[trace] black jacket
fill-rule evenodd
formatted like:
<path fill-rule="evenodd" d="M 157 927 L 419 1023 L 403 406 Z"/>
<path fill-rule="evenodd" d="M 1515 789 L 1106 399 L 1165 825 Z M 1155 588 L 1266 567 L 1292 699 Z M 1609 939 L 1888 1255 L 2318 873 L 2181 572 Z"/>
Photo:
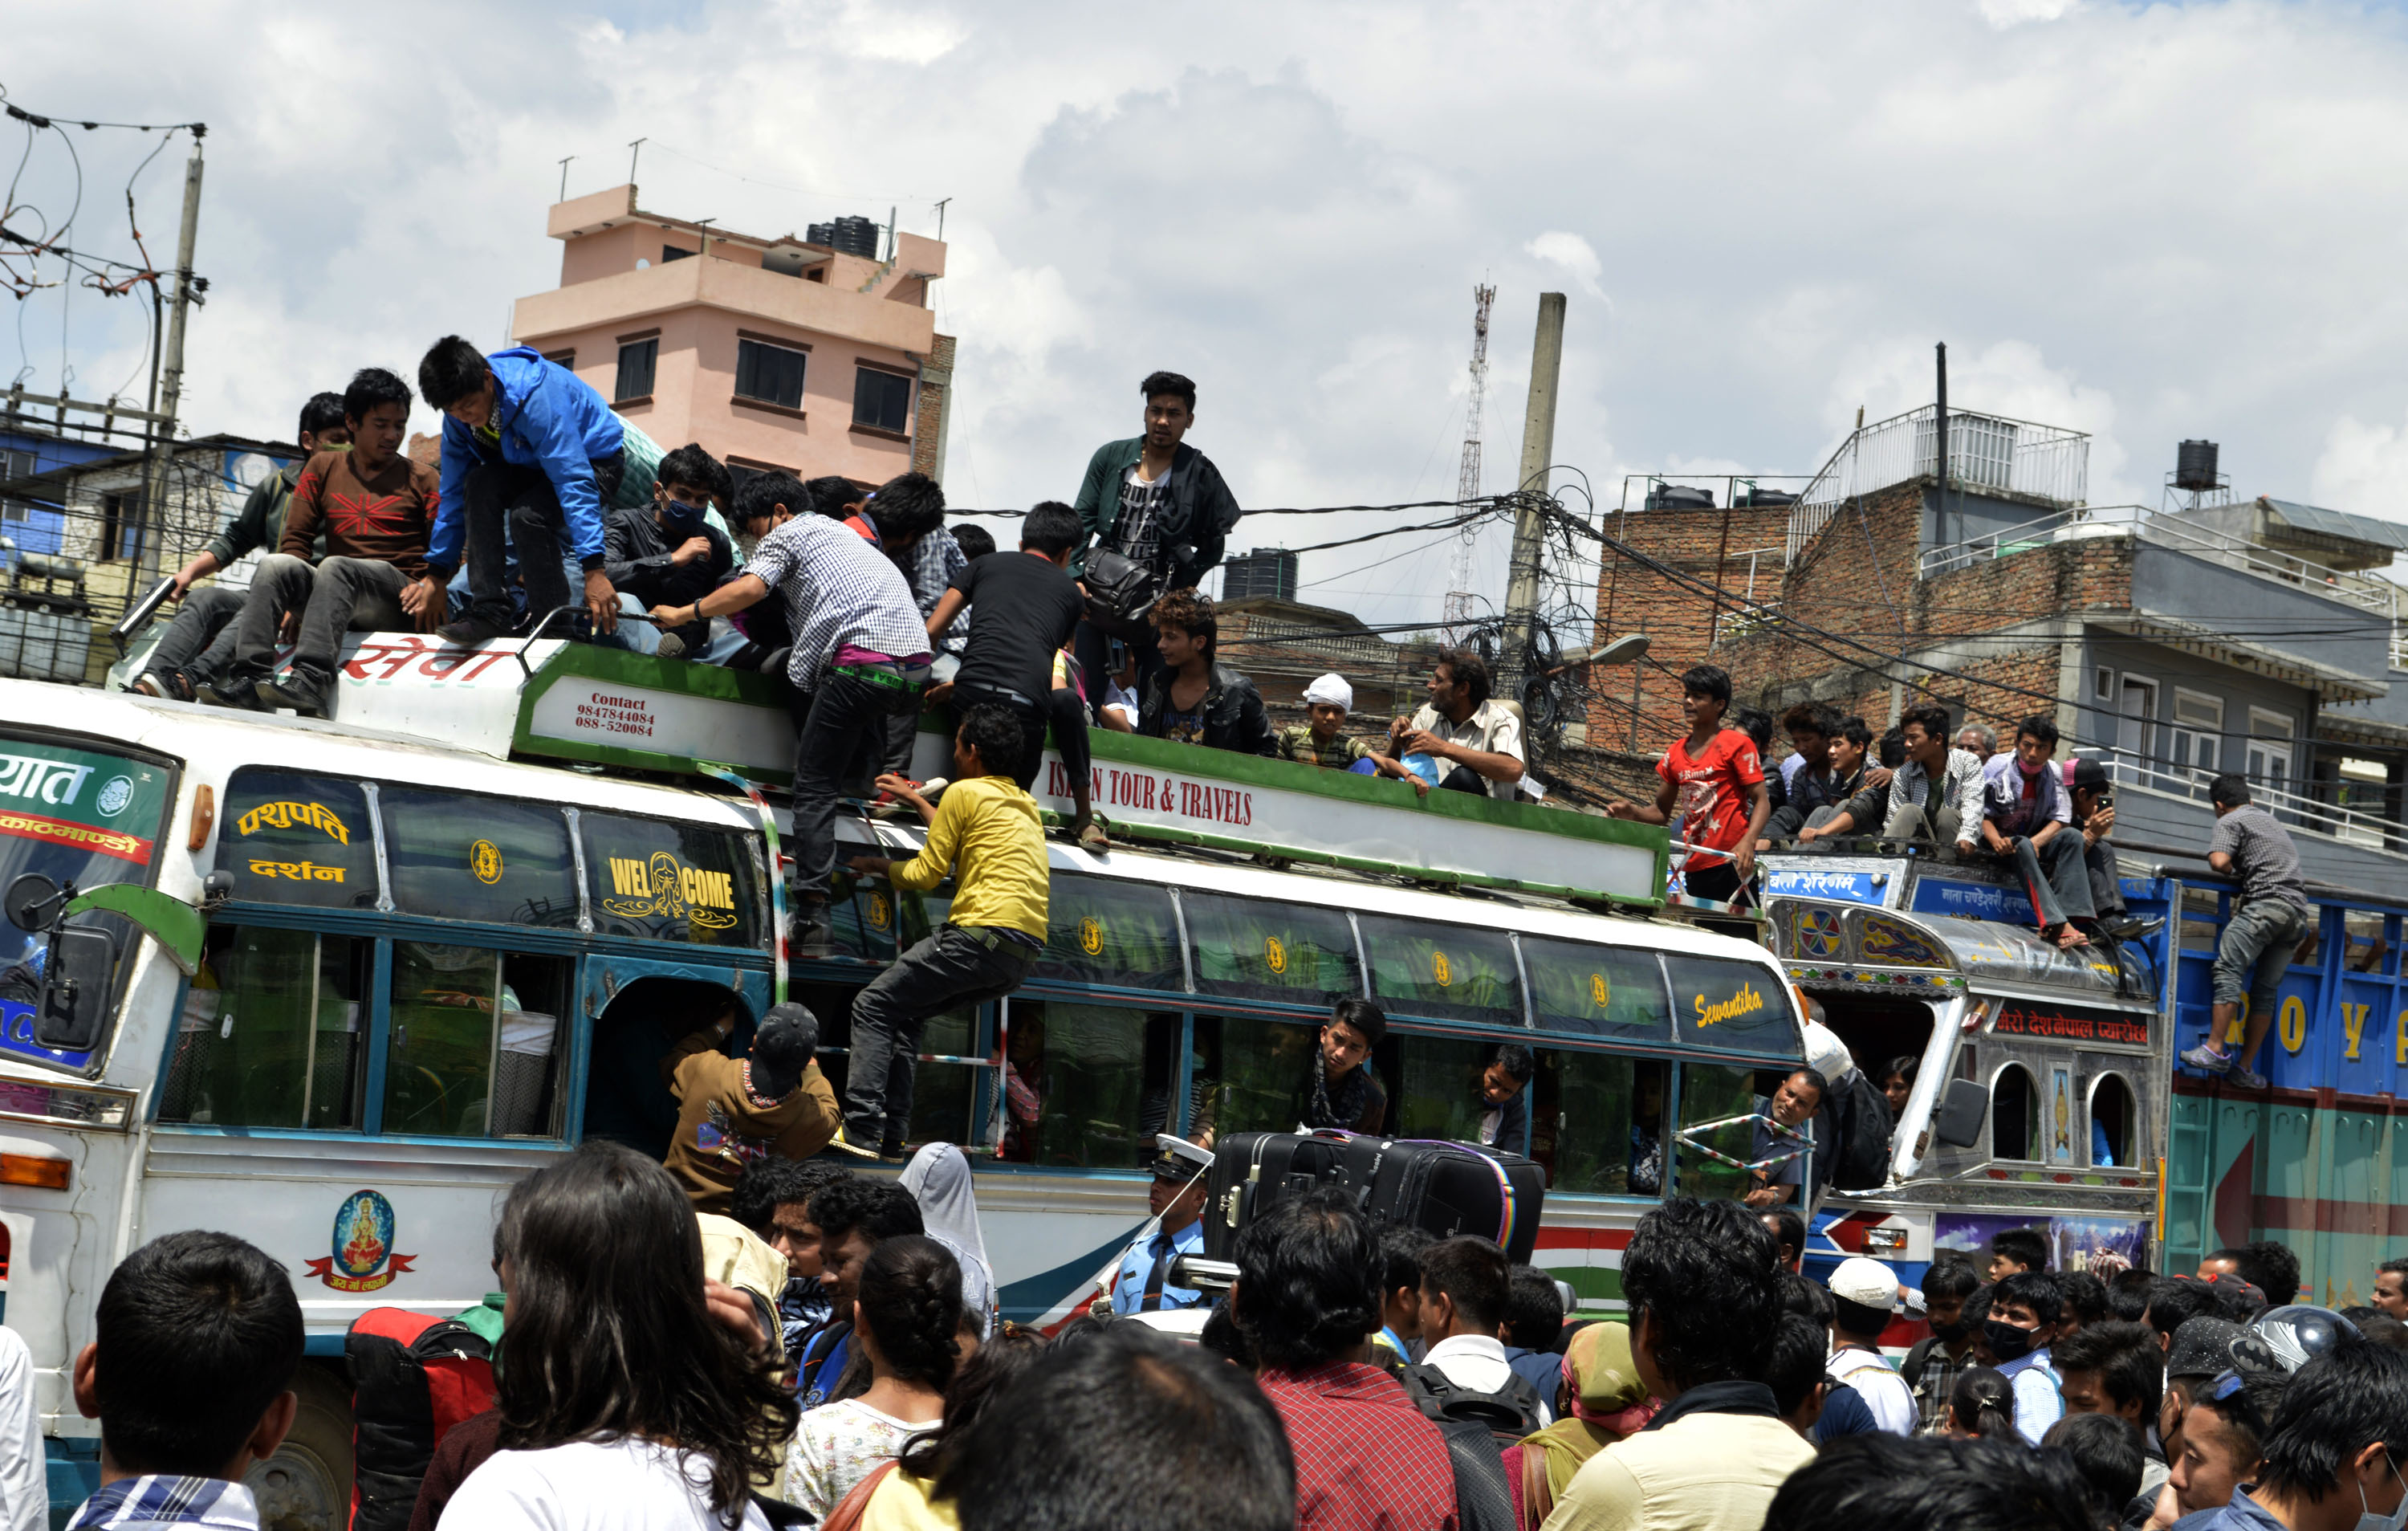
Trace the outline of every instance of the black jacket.
<path fill-rule="evenodd" d="M 1191 587 L 1223 558 L 1226 537 L 1241 516 L 1240 508 L 1211 461 L 1184 442 L 1173 454 L 1168 509 L 1160 527 L 1161 546 L 1172 554 L 1166 590 Z M 1143 437 L 1106 443 L 1091 458 L 1074 505 L 1095 544 L 1115 547 L 1124 476 L 1142 457 Z M 1086 550 L 1082 547 L 1068 570 L 1075 578 L 1082 573 Z"/>
<path fill-rule="evenodd" d="M 663 605 L 685 606 L 710 594 L 732 567 L 732 553 L 726 537 L 704 522 L 692 533 L 680 534 L 659 525 L 651 505 L 609 511 L 606 521 L 604 572 L 615 588 L 633 595 L 648 608 Z M 711 554 L 681 566 L 672 562 L 672 556 L 690 536 L 702 536 L 711 542 Z M 677 629 L 695 649 L 709 636 L 707 622 Z"/>
<path fill-rule="evenodd" d="M 1202 704 L 1205 747 L 1266 757 L 1276 755 L 1276 742 L 1262 701 L 1254 684 L 1245 676 L 1214 661 L 1209 668 L 1208 688 Z M 1137 733 L 1162 738 L 1173 673 L 1167 670 L 1151 678 L 1140 706 Z"/>

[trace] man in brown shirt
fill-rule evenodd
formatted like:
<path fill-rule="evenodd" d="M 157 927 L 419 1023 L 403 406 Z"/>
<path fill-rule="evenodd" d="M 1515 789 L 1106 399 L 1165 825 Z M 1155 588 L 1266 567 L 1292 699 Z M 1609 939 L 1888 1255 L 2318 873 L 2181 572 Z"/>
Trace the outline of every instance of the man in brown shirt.
<path fill-rule="evenodd" d="M 732 1028 L 732 1015 L 686 1037 L 662 1062 L 662 1072 L 681 1109 L 678 1127 L 665 1162 L 666 1169 L 684 1185 L 698 1212 L 727 1213 L 734 1183 L 746 1164 L 772 1155 L 799 1160 L 816 1155 L 833 1139 L 839 1119 L 835 1095 L 813 1061 L 819 1028 L 814 1015 L 802 1004 L 773 1006 L 757 1028 L 747 1059 L 734 1059 L 717 1050 Z"/>
<path fill-rule="evenodd" d="M 350 450 L 319 453 L 308 461 L 294 487 L 277 553 L 261 560 L 243 608 L 234 665 L 216 694 L 229 704 L 268 710 L 288 706 L 303 716 L 326 716 L 333 701 L 334 671 L 342 636 L 350 629 L 394 629 L 413 621 L 420 631 L 432 630 L 445 613 L 442 589 L 426 575 L 425 553 L 438 498 L 437 471 L 399 454 L 413 396 L 398 377 L 381 368 L 358 371 L 344 393 L 344 412 L 353 441 Z M 274 676 L 276 643 L 298 628 L 289 674 Z M 323 530 L 327 556 L 313 569 L 308 559 L 313 541 Z"/>

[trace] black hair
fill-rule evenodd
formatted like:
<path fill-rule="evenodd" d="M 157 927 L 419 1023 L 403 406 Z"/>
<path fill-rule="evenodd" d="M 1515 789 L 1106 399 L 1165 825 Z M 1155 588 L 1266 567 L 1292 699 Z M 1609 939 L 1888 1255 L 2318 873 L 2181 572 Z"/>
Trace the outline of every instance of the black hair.
<path fill-rule="evenodd" d="M 1831 1090 L 1829 1080 L 1819 1071 L 1810 1066 L 1801 1066 L 1784 1071 L 1782 1076 L 1783 1082 L 1802 1076 L 1816 1090 L 1818 1105 L 1830 1100 Z"/>
<path fill-rule="evenodd" d="M 2364 1339 L 2369 1343 L 2396 1350 L 2408 1351 L 2408 1324 L 2385 1313 L 2374 1311 L 2353 1320 Z"/>
<path fill-rule="evenodd" d="M 2197 1317 L 2221 1317 L 2220 1307 L 2211 1290 L 2204 1284 L 2161 1276 L 2151 1280 L 2144 1321 L 2162 1336 L 2173 1336 L 2185 1322 Z"/>
<path fill-rule="evenodd" d="M 1876 737 L 1863 718 L 1853 715 L 1843 720 L 1836 737 L 1843 737 L 1861 750 L 1869 750 Z"/>
<path fill-rule="evenodd" d="M 1794 1413 L 1806 1400 L 1813 1388 L 1823 1380 L 1829 1349 L 1827 1332 L 1810 1318 L 1795 1313 L 1783 1313 L 1777 1322 L 1757 1379 L 1772 1391 L 1777 1411 L 1784 1416 Z"/>
<path fill-rule="evenodd" d="M 2144 1269 L 2128 1269 L 2119 1272 L 2107 1284 L 2108 1311 L 2117 1321 L 2138 1322 L 2144 1321 L 2151 1291 L 2157 1278 Z"/>
<path fill-rule="evenodd" d="M 1656 1371 L 1674 1387 L 1684 1391 L 1708 1382 L 1752 1377 L 1775 1327 L 1779 1307 L 1773 1238 L 1754 1214 L 1738 1204 L 1677 1197 L 1641 1217 L 1623 1257 L 1622 1282 L 1635 1334 L 1642 1319 Z"/>
<path fill-rule="evenodd" d="M 2290 1379 L 2261 1448 L 2260 1485 L 2319 1501 L 2338 1485 L 2340 1469 L 2369 1445 L 2380 1441 L 2394 1466 L 2408 1466 L 2408 1357 L 2384 1346 L 2348 1342 L 2300 1367 Z"/>
<path fill-rule="evenodd" d="M 1960 1321 L 1975 1330 L 1985 1321 L 1992 1302 L 1995 1288 L 1983 1282 L 1967 1294 L 1960 1311 Z"/>
<path fill-rule="evenodd" d="M 482 388 L 493 373 L 483 354 L 468 340 L 457 335 L 448 335 L 435 342 L 422 359 L 419 368 L 419 392 L 431 408 L 441 411 Z"/>
<path fill-rule="evenodd" d="M 1700 664 L 1689 668 L 1680 676 L 1684 695 L 1704 695 L 1727 706 L 1731 701 L 1732 688 L 1729 674 L 1721 667 L 1709 664 Z"/>
<path fill-rule="evenodd" d="M 1296 1524 L 1297 1501 L 1293 1464 L 1282 1418 L 1254 1382 L 1216 1357 L 1171 1343 L 1143 1325 L 1116 1322 L 1077 1348 L 1053 1347 L 995 1399 L 960 1438 L 958 1452 L 938 1478 L 932 1497 L 955 1505 L 963 1531 L 1147 1531 L 1162 1526 L 1192 1531 L 1286 1531 Z"/>
<path fill-rule="evenodd" d="M 358 370 L 350 381 L 342 396 L 341 409 L 345 426 L 353 420 L 363 420 L 370 410 L 380 405 L 399 404 L 407 414 L 413 397 L 408 387 L 399 377 L 383 368 L 368 368 Z"/>
<path fill-rule="evenodd" d="M 901 1469 L 922 1480 L 934 1480 L 956 1453 L 959 1438 L 984 1412 L 989 1403 L 1033 1365 L 1048 1347 L 1042 1333 L 1010 1322 L 998 1326 L 955 1371 L 945 1391 L 940 1423 L 928 1432 L 914 1436 L 899 1456 Z"/>
<path fill-rule="evenodd" d="M 674 484 L 710 494 L 723 469 L 721 464 L 697 442 L 690 442 L 666 454 L 661 458 L 655 472 L 655 483 L 665 489 Z M 759 513 L 768 513 L 766 509 Z"/>
<path fill-rule="evenodd" d="M 958 730 L 960 741 L 977 751 L 981 762 L 990 775 L 1014 778 L 1022 766 L 1026 741 L 1017 715 L 1008 707 L 998 702 L 982 702 L 969 707 L 961 717 Z"/>
<path fill-rule="evenodd" d="M 2104 1322 L 2108 1315 L 2108 1296 L 2105 1285 L 2099 1278 L 2086 1270 L 2070 1270 L 2056 1273 L 2067 1316 L 2084 1325 Z"/>
<path fill-rule="evenodd" d="M 1558 1338 L 1566 1317 L 1562 1295 L 1554 1278 L 1537 1267 L 1525 1264 L 1512 1266 L 1504 1322 L 1508 1345 L 1535 1351 L 1551 1350 Z"/>
<path fill-rule="evenodd" d="M 2207 1258 L 2232 1261 L 2241 1278 L 2262 1290 L 2271 1307 L 2296 1303 L 2300 1282 L 2300 1264 L 2297 1256 L 2286 1246 L 2273 1240 L 2255 1240 L 2239 1247 L 2219 1249 Z"/>
<path fill-rule="evenodd" d="M 2043 1327 L 2056 1324 L 2063 1311 L 2062 1291 L 2057 1278 L 2043 1271 L 2028 1270 L 2011 1274 L 1995 1284 L 1992 1293 L 1993 1307 L 2012 1303 L 2028 1307 Z"/>
<path fill-rule="evenodd" d="M 968 523 L 955 523 L 950 530 L 966 561 L 997 551 L 994 535 L 983 526 Z"/>
<path fill-rule="evenodd" d="M 1486 1238 L 1466 1235 L 1441 1239 L 1421 1252 L 1423 1290 L 1446 1294 L 1469 1327 L 1485 1334 L 1494 1334 L 1506 1319 L 1512 1279 L 1510 1264 L 1502 1249 Z"/>
<path fill-rule="evenodd" d="M 775 1211 L 780 1206 L 799 1205 L 807 1208 L 812 1196 L 821 1188 L 851 1174 L 840 1165 L 818 1161 L 797 1161 L 772 1154 L 748 1163 L 738 1176 L 731 1192 L 729 1217 L 765 1237 L 773 1225 Z"/>
<path fill-rule="evenodd" d="M 1781 1270 L 1776 1273 L 1778 1304 L 1782 1312 L 1805 1317 L 1826 1331 L 1831 1326 L 1835 1311 L 1835 1302 L 1828 1291 L 1820 1284 L 1794 1271 Z"/>
<path fill-rule="evenodd" d="M 940 486 L 925 474 L 910 470 L 883 483 L 867 503 L 864 513 L 877 530 L 882 542 L 893 545 L 934 533 L 942 526 L 946 501 Z"/>
<path fill-rule="evenodd" d="M 1168 591 L 1156 601 L 1149 614 L 1149 620 L 1157 627 L 1165 625 L 1175 628 L 1202 643 L 1208 662 L 1217 655 L 1217 623 L 1212 600 L 1193 586 Z"/>
<path fill-rule="evenodd" d="M 1060 1328 L 1054 1336 L 1051 1348 L 1058 1352 L 1086 1345 L 1102 1333 L 1107 1326 L 1104 1321 L 1086 1311 L 1082 1311 Z"/>
<path fill-rule="evenodd" d="M 1936 1437 L 1904 1437 L 1875 1431 L 1835 1441 L 1786 1480 L 1773 1497 L 1762 1531 L 1863 1531 L 1863 1527 L 1925 1531 L 2093 1531 L 2088 1487 L 2067 1456 L 1989 1439 L 1958 1439 Z"/>
<path fill-rule="evenodd" d="M 1488 701 L 1494 692 L 1494 677 L 1485 660 L 1476 650 L 1461 647 L 1441 648 L 1432 667 L 1442 666 L 1446 668 L 1454 683 L 1466 688 L 1475 708 Z"/>
<path fill-rule="evenodd" d="M 116 1466 L 128 1473 L 217 1478 L 258 1428 L 263 1415 L 291 1385 L 303 1356 L 304 1330 L 300 1307 L 285 1268 L 256 1247 L 231 1235 L 196 1230 L 164 1235 L 135 1250 L 108 1278 L 95 1312 L 93 1377 L 103 1443 Z"/>
<path fill-rule="evenodd" d="M 1231 1305 L 1225 1299 L 1214 1305 L 1197 1334 L 1197 1343 L 1199 1348 L 1214 1353 L 1250 1374 L 1256 1368 L 1256 1359 L 1242 1331 L 1238 1325 Z"/>
<path fill-rule="evenodd" d="M 2207 1379 L 2200 1379 L 2191 1393 L 2190 1409 L 2210 1411 L 2235 1436 L 2239 1450 L 2239 1464 L 2243 1479 L 2252 1476 L 2250 1469 L 2259 1458 L 2270 1433 L 2269 1419 L 2280 1409 L 2289 1378 L 2258 1378 L 2219 1398 Z"/>
<path fill-rule="evenodd" d="M 777 506 L 782 504 L 791 514 L 807 513 L 811 508 L 808 491 L 796 475 L 781 470 L 751 473 L 738 488 L 733 502 L 733 519 L 739 525 L 772 516 Z"/>
<path fill-rule="evenodd" d="M 852 1176 L 829 1183 L 812 1194 L 810 1206 L 810 1220 L 821 1230 L 824 1245 L 834 1246 L 857 1229 L 872 1246 L 900 1235 L 925 1234 L 924 1224 L 917 1201 L 897 1184 Z"/>
<path fill-rule="evenodd" d="M 1804 1220 L 1795 1208 L 1785 1206 L 1763 1211 L 1759 1216 L 1772 1220 L 1777 1226 L 1775 1240 L 1778 1249 L 1803 1253 L 1807 1235 Z M 1787 1261 L 1783 1261 L 1783 1268 L 1787 1269 Z"/>
<path fill-rule="evenodd" d="M 1401 1289 L 1420 1290 L 1423 1279 L 1421 1254 L 1438 1241 L 1434 1235 L 1415 1225 L 1385 1221 L 1377 1226 L 1376 1234 L 1382 1264 L 1381 1286 L 1384 1305 L 1385 1295 Z"/>
<path fill-rule="evenodd" d="M 639 1438 L 670 1445 L 724 1524 L 742 1515 L 750 1480 L 776 1472 L 801 1412 L 770 1357 L 754 1351 L 710 1315 L 703 1293 L 704 1265 L 698 1223 L 681 1188 L 658 1163 L 625 1146 L 595 1139 L 517 1182 L 504 1204 L 496 1239 L 509 1278 L 511 1316 L 496 1354 L 498 1440 L 502 1450 L 539 1450 L 573 1442 Z"/>
<path fill-rule="evenodd" d="M 317 435 L 332 429 L 340 428 L 346 426 L 343 396 L 329 390 L 312 396 L 303 406 L 298 418 L 299 434 Z"/>
<path fill-rule="evenodd" d="M 1842 720 L 1835 708 L 1825 702 L 1807 701 L 1793 704 L 1781 715 L 1780 723 L 1784 729 L 1793 733 L 1810 732 L 1827 740 L 1837 734 L 1842 726 Z"/>
<path fill-rule="evenodd" d="M 2093 1322 L 2054 1342 L 2051 1364 L 2059 1374 L 2075 1370 L 2098 1373 L 2102 1392 L 2115 1405 L 2136 1404 L 2143 1423 L 2155 1423 L 2163 1394 L 2165 1354 L 2153 1331 L 2143 1324 L 2118 1321 Z"/>
<path fill-rule="evenodd" d="M 1771 739 L 1772 718 L 1764 709 L 1752 706 L 1741 706 L 1732 711 L 1729 725 L 1749 736 L 1761 755 L 1770 752 Z"/>
<path fill-rule="evenodd" d="M 1832 1325 L 1835 1331 L 1854 1339 L 1864 1340 L 1877 1339 L 1886 1328 L 1892 1316 L 1892 1308 L 1866 1305 L 1834 1294 Z"/>
<path fill-rule="evenodd" d="M 1956 1428 L 1974 1432 L 1979 1437 L 2000 1438 L 2020 1444 L 2024 1441 L 2014 1420 L 2014 1388 L 2004 1375 L 1992 1367 L 1974 1365 L 1960 1371 L 1954 1382 L 1948 1403 L 1950 1416 Z"/>
<path fill-rule="evenodd" d="M 2049 1264 L 2049 1249 L 2046 1237 L 2037 1230 L 2026 1227 L 2002 1230 L 1989 1241 L 1992 1252 L 2035 1272 L 2047 1271 Z"/>
<path fill-rule="evenodd" d="M 2053 717 L 2045 714 L 2034 713 L 2022 717 L 2016 724 L 2016 734 L 2018 738 L 2028 734 L 2044 744 L 2054 745 L 2059 742 L 2059 730 Z"/>
<path fill-rule="evenodd" d="M 812 513 L 837 519 L 843 519 L 846 507 L 861 502 L 867 492 L 851 480 L 840 475 L 827 475 L 815 478 L 802 484 L 804 494 L 802 501 L 790 506 L 796 513 Z"/>
<path fill-rule="evenodd" d="M 2209 785 L 2209 801 L 2213 806 L 2236 807 L 2248 804 L 2254 801 L 2245 777 L 2238 773 L 2227 773 L 2214 777 Z"/>
<path fill-rule="evenodd" d="M 2377 1265 L 2378 1273 L 2390 1273 L 2401 1275 L 2404 1278 L 2408 1278 L 2408 1257 L 2401 1257 L 2384 1261 Z"/>
<path fill-rule="evenodd" d="M 1195 383 L 1182 375 L 1166 370 L 1158 370 L 1149 374 L 1140 383 L 1140 394 L 1150 402 L 1155 396 L 1169 395 L 1180 397 L 1190 412 L 1194 410 L 1197 397 Z"/>
<path fill-rule="evenodd" d="M 1240 1272 L 1233 1295 L 1236 1319 L 1261 1364 L 1295 1371 L 1319 1365 L 1354 1347 L 1380 1326 L 1383 1307 L 1377 1282 L 1383 1272 L 1378 1243 L 1349 1192 L 1332 1188 L 1310 1191 L 1277 1203 L 1240 1230 L 1233 1254 Z"/>
<path fill-rule="evenodd" d="M 1928 738 L 1946 739 L 1950 736 L 1948 714 L 1945 709 L 1934 703 L 1926 702 L 1908 706 L 1901 711 L 1898 726 L 1902 732 L 1904 727 L 1912 723 L 1921 729 Z"/>
<path fill-rule="evenodd" d="M 1074 509 L 1058 501 L 1049 500 L 1035 505 L 1023 519 L 1018 545 L 1025 549 L 1034 549 L 1049 557 L 1057 557 L 1080 545 L 1087 537 L 1084 527 Z"/>
<path fill-rule="evenodd" d="M 862 1319 L 889 1369 L 899 1378 L 943 1390 L 954 1375 L 956 1336 L 963 1323 L 962 1272 L 954 1256 L 938 1242 L 923 1235 L 905 1235 L 882 1239 L 868 1255 L 859 1278 L 857 1298 Z"/>
<path fill-rule="evenodd" d="M 1519 1045 L 1507 1044 L 1498 1047 L 1491 1061 L 1503 1066 L 1508 1076 L 1519 1083 L 1526 1083 L 1535 1076 L 1536 1061 L 1530 1049 Z"/>
<path fill-rule="evenodd" d="M 2042 1446 L 2063 1452 L 2090 1487 L 2093 1514 L 2100 1524 L 2112 1525 L 2121 1523 L 2124 1509 L 2140 1492 L 2144 1465 L 2141 1430 L 2130 1422 L 2113 1415 L 2087 1413 L 2063 1416 L 2045 1432 Z"/>
<path fill-rule="evenodd" d="M 1926 1300 L 1956 1298 L 1960 1300 L 1969 1296 L 1983 1283 L 1980 1275 L 1962 1256 L 1938 1259 L 1928 1267 L 1922 1280 L 1920 1289 Z"/>
<path fill-rule="evenodd" d="M 1878 762 L 1885 767 L 1894 769 L 1903 763 L 1906 755 L 1901 726 L 1893 726 L 1880 736 L 1877 754 Z"/>
<path fill-rule="evenodd" d="M 1919 1057 L 1912 1054 L 1897 1055 L 1882 1065 L 1875 1078 L 1876 1086 L 1885 1085 L 1892 1076 L 1902 1076 L 1911 1087 L 1919 1073 Z"/>
<path fill-rule="evenodd" d="M 1355 998 L 1340 999 L 1333 1008 L 1330 1024 L 1345 1024 L 1359 1033 L 1369 1046 L 1376 1047 L 1384 1039 L 1387 1024 L 1383 1010 L 1370 1002 Z"/>

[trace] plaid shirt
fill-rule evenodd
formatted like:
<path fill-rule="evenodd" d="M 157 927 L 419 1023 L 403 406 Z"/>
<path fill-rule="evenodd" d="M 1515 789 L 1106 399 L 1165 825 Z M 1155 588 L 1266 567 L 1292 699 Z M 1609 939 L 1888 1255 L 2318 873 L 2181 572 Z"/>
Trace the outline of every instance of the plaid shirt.
<path fill-rule="evenodd" d="M 1294 1456 L 1297 1498 L 1297 1531 L 1453 1531 L 1457 1525 L 1453 1464 L 1444 1438 L 1412 1403 L 1399 1383 L 1373 1365 L 1334 1362 L 1297 1372 L 1266 1366 L 1256 1381 L 1283 1419 Z"/>
<path fill-rule="evenodd" d="M 837 519 L 808 514 L 796 516 L 761 541 L 746 569 L 783 599 L 794 643 L 788 668 L 789 679 L 801 691 L 811 692 L 839 644 L 846 643 L 900 659 L 929 653 L 925 628 L 902 571 L 874 546 Z"/>
<path fill-rule="evenodd" d="M 1938 1434 L 1947 1422 L 1949 1405 L 1956 1379 L 1974 1363 L 1970 1345 L 1962 1359 L 1951 1359 L 1944 1345 L 1935 1342 L 1927 1352 L 1919 1379 L 1914 1390 L 1917 1407 L 1916 1434 Z"/>
<path fill-rule="evenodd" d="M 1341 771 L 1348 770 L 1355 761 L 1369 757 L 1373 752 L 1358 739 L 1342 735 L 1334 737 L 1326 748 L 1318 746 L 1310 725 L 1283 726 L 1275 734 L 1280 756 L 1291 761 Z"/>
<path fill-rule="evenodd" d="M 907 581 L 924 618 L 931 614 L 955 576 L 967 566 L 968 560 L 952 533 L 940 527 L 920 539 L 905 556 Z"/>
<path fill-rule="evenodd" d="M 159 1524 L 197 1525 L 229 1531 L 260 1531 L 259 1514 L 250 1491 L 239 1483 L 206 1478 L 146 1475 L 107 1484 L 86 1500 L 68 1523 L 69 1531 Z"/>

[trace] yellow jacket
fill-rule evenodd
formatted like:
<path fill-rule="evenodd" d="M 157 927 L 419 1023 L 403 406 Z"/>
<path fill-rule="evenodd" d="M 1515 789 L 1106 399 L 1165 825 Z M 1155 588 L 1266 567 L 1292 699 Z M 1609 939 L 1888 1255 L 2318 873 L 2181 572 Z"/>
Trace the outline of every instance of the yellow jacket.
<path fill-rule="evenodd" d="M 933 890 L 957 864 L 956 889 L 948 917 L 953 924 L 968 927 L 1000 927 L 1021 931 L 1041 942 L 1046 939 L 1049 877 L 1042 831 L 1034 800 L 1007 776 L 988 775 L 953 783 L 944 793 L 920 855 L 891 866 L 889 876 L 896 888 L 923 892 Z"/>

